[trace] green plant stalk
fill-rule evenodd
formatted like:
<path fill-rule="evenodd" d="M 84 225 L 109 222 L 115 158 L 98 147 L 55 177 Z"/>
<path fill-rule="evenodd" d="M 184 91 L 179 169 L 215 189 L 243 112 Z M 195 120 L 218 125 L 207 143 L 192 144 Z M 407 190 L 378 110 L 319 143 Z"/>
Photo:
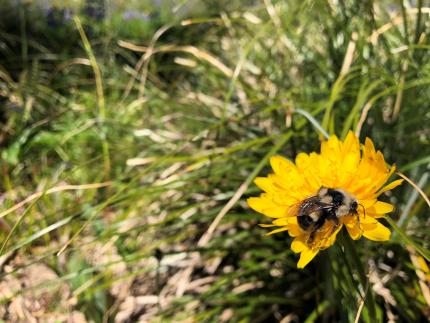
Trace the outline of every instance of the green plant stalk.
<path fill-rule="evenodd" d="M 424 207 L 428 207 L 427 204 L 424 199 L 418 199 L 414 205 L 408 213 L 403 223 L 397 223 L 400 228 L 405 231 L 410 221 L 414 219 L 418 219 L 414 216 L 420 212 Z M 424 192 L 428 197 L 430 194 L 430 185 L 429 184 Z M 398 234 L 397 235 L 397 231 L 395 235 L 393 233 L 393 240 L 395 240 Z"/>
<path fill-rule="evenodd" d="M 346 237 L 344 231 L 339 235 L 341 239 L 339 239 L 341 243 L 344 248 L 346 259 L 352 259 L 353 262 L 357 271 L 360 282 L 364 290 L 366 290 L 366 286 L 370 283 L 366 276 L 366 272 L 354 245 L 350 238 Z M 372 318 L 376 318 L 376 306 L 374 298 L 372 293 L 372 289 L 369 287 L 367 294 L 361 296 L 365 299 L 367 298 L 366 305 L 369 311 L 369 316 Z"/>
<path fill-rule="evenodd" d="M 400 237 L 406 245 L 410 245 L 412 247 L 423 257 L 428 261 L 430 261 L 430 255 L 427 250 L 426 250 L 422 247 L 418 245 L 410 238 L 407 235 L 396 223 L 394 220 L 389 217 L 385 217 L 384 219 L 388 222 L 393 229 L 398 233 Z"/>
<path fill-rule="evenodd" d="M 234 73 L 230 81 L 229 88 L 226 94 L 224 101 L 222 113 L 221 118 L 221 127 L 220 131 L 222 131 L 226 121 L 228 104 L 229 103 L 234 92 L 235 87 L 242 68 L 244 64 L 246 59 L 255 43 L 264 32 L 270 25 L 270 23 L 266 23 L 250 42 L 244 47 L 243 51 L 241 51 L 239 60 L 234 70 Z"/>
<path fill-rule="evenodd" d="M 8 234 L 0 249 L 0 256 L 3 255 L 3 252 L 6 246 L 13 234 L 16 230 L 22 221 L 25 217 L 30 211 L 36 203 L 41 197 L 35 199 L 32 203 L 23 213 L 18 219 Z"/>
<path fill-rule="evenodd" d="M 106 118 L 105 100 L 104 95 L 103 85 L 101 72 L 95 56 L 90 43 L 83 28 L 81 21 L 78 16 L 74 16 L 73 18 L 77 29 L 79 33 L 85 50 L 88 57 L 95 76 L 96 89 L 98 110 L 98 117 L 101 124 L 101 129 L 100 127 L 101 134 L 100 134 L 102 141 L 102 150 L 104 159 L 104 163 L 105 179 L 108 179 L 111 167 L 109 147 L 108 141 L 106 139 L 106 132 L 104 126 L 104 122 Z"/>
<path fill-rule="evenodd" d="M 322 313 L 328 308 L 330 307 L 330 303 L 328 300 L 324 300 L 323 302 L 319 304 L 317 308 L 308 316 L 304 322 L 307 323 L 311 323 L 315 322 L 318 318 L 318 316 Z"/>
<path fill-rule="evenodd" d="M 399 0 L 400 5 L 402 14 L 404 31 L 404 40 L 407 45 L 409 44 L 409 34 L 407 17 L 406 10 L 404 5 L 404 1 L 403 0 Z"/>

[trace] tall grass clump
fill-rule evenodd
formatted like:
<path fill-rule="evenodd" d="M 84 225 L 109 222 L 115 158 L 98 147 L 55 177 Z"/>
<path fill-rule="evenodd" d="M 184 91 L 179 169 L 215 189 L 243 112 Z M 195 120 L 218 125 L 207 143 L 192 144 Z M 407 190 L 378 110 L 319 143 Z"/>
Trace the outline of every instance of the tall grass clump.
<path fill-rule="evenodd" d="M 157 1 L 142 7 L 107 7 L 104 17 L 92 17 L 81 7 L 70 8 L 70 19 L 56 19 L 56 26 L 29 4 L 5 5 L 0 22 L 0 122 L 1 168 L 0 319 L 6 321 L 28 320 L 33 317 L 44 321 L 74 317 L 98 322 L 173 321 L 280 321 L 284 322 L 343 321 L 348 322 L 423 321 L 429 318 L 429 207 L 422 196 L 429 195 L 430 133 L 430 70 L 428 37 L 430 8 L 404 1 L 269 1 L 217 2 L 173 1 L 158 8 Z M 285 233 L 267 237 L 257 224 L 267 221 L 248 207 L 245 199 L 260 192 L 253 182 L 256 176 L 269 174 L 268 159 L 278 153 L 292 160 L 300 152 L 318 151 L 324 132 L 344 138 L 350 129 L 362 139 L 370 136 L 390 164 L 394 162 L 401 173 L 422 189 L 422 195 L 408 183 L 381 198 L 397 206 L 390 218 L 382 221 L 394 231 L 389 241 L 381 245 L 362 239 L 352 244 L 343 234 L 333 248 L 323 252 L 303 270 L 296 269 L 297 257 L 290 249 L 291 238 Z"/>

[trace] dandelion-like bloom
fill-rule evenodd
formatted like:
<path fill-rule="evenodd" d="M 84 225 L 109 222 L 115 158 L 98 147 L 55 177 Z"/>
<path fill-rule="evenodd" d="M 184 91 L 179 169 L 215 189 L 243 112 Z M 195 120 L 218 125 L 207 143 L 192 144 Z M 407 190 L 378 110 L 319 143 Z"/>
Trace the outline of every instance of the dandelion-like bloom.
<path fill-rule="evenodd" d="M 265 227 L 280 227 L 267 234 L 270 234 L 286 231 L 294 238 L 291 245 L 293 252 L 300 253 L 300 259 L 297 266 L 302 269 L 315 257 L 320 250 L 330 247 L 335 241 L 337 233 L 345 226 L 351 238 L 357 240 L 362 236 L 375 241 L 385 241 L 390 239 L 390 230 L 377 220 L 393 210 L 393 205 L 377 200 L 382 193 L 394 188 L 402 183 L 402 179 L 396 180 L 384 186 L 395 170 L 395 166 L 387 166 L 382 153 L 376 150 L 371 140 L 367 138 L 361 148 L 358 138 L 350 131 L 343 142 L 333 135 L 327 140 L 321 143 L 321 150 L 320 154 L 314 152 L 309 154 L 303 153 L 298 154 L 294 163 L 280 156 L 274 156 L 269 160 L 274 173 L 264 177 L 257 177 L 254 183 L 264 191 L 259 197 L 248 198 L 248 203 L 251 208 L 273 219 L 272 224 L 261 225 Z M 339 216 L 335 219 L 328 219 L 312 233 L 298 223 L 300 205 L 312 197 L 316 197 L 323 187 L 342 191 L 354 198 L 358 205 L 356 212 L 352 212 Z"/>

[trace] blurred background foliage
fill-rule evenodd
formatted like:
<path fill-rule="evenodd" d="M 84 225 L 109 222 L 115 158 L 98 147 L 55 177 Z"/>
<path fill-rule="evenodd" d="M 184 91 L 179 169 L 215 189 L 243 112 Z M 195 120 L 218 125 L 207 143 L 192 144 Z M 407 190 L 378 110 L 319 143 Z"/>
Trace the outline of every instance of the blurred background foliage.
<path fill-rule="evenodd" d="M 0 317 L 3 321 L 82 322 L 190 321 L 293 322 L 354 322 L 365 298 L 359 321 L 428 321 L 430 300 L 428 264 L 429 228 L 428 206 L 408 184 L 383 197 L 397 206 L 390 223 L 399 227 L 388 243 L 338 241 L 336 245 L 318 256 L 304 271 L 296 269 L 297 256 L 289 249 L 291 240 L 285 233 L 266 238 L 257 224 L 269 221 L 246 207 L 246 198 L 260 193 L 251 180 L 270 171 L 267 158 L 277 153 L 293 159 L 298 152 L 318 150 L 322 138 L 309 120 L 314 117 L 327 131 L 343 137 L 349 129 L 361 131 L 360 138 L 371 137 L 390 163 L 394 163 L 429 195 L 430 133 L 430 64 L 429 57 L 430 4 L 426 1 L 329 0 L 325 1 L 199 1 L 195 0 L 113 1 L 24 1 L 0 0 L 0 120 L 1 172 Z"/>

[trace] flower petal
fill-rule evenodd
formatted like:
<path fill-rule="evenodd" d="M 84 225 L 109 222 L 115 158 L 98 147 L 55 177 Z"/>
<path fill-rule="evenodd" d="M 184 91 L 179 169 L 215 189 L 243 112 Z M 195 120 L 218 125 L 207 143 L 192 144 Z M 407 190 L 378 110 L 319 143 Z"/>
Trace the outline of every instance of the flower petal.
<path fill-rule="evenodd" d="M 352 181 L 356 179 L 356 175 L 359 163 L 360 163 L 360 147 L 358 139 L 353 132 L 349 131 L 344 141 L 341 146 L 342 155 L 343 159 L 339 161 L 340 165 L 339 183 L 339 187 L 345 187 Z"/>
<path fill-rule="evenodd" d="M 269 227 L 273 227 L 277 225 L 272 224 L 258 224 L 259 226 L 264 228 Z"/>
<path fill-rule="evenodd" d="M 366 210 L 371 214 L 385 214 L 393 211 L 394 207 L 392 204 L 386 203 L 381 201 L 377 201 L 374 205 Z"/>
<path fill-rule="evenodd" d="M 400 185 L 401 185 L 404 180 L 402 179 L 398 179 L 385 186 L 379 191 L 377 192 L 377 196 L 378 196 L 384 192 L 391 190 L 396 187 Z"/>
<path fill-rule="evenodd" d="M 362 233 L 362 232 L 358 226 L 359 225 L 346 225 L 346 226 L 348 233 L 353 240 L 357 240 L 361 237 Z"/>
<path fill-rule="evenodd" d="M 265 196 L 263 195 L 260 197 L 252 197 L 247 199 L 247 202 L 250 207 L 256 211 L 265 215 L 269 217 L 276 218 L 284 217 L 286 215 L 287 209 L 287 208 L 279 205 L 275 203 Z"/>
<path fill-rule="evenodd" d="M 274 192 L 277 190 L 273 183 L 271 179 L 267 177 L 257 177 L 256 179 L 255 177 L 254 183 L 261 189 L 266 192 Z"/>
<path fill-rule="evenodd" d="M 360 150 L 359 140 L 358 139 L 352 131 L 349 131 L 342 145 L 342 149 L 343 153 L 353 152 L 359 154 Z"/>
<path fill-rule="evenodd" d="M 307 245 L 305 244 L 303 240 L 299 238 L 295 238 L 292 243 L 291 246 L 291 250 L 295 253 L 300 253 L 305 250 L 308 249 Z"/>
<path fill-rule="evenodd" d="M 280 175 L 285 175 L 289 170 L 294 169 L 297 167 L 289 160 L 281 156 L 277 155 L 276 156 L 272 156 L 270 159 L 270 164 L 275 174 Z"/>
<path fill-rule="evenodd" d="M 376 153 L 375 148 L 373 142 L 370 138 L 366 137 L 365 139 L 364 150 L 365 148 L 365 153 L 371 156 L 375 154 Z"/>
<path fill-rule="evenodd" d="M 284 217 L 276 219 L 273 222 L 274 225 L 279 226 L 284 226 L 289 224 L 289 219 Z"/>
<path fill-rule="evenodd" d="M 390 237 L 391 233 L 389 229 L 377 221 L 371 230 L 364 230 L 363 235 L 365 237 L 371 240 L 376 241 L 386 241 L 390 239 Z"/>
<path fill-rule="evenodd" d="M 301 268 L 303 268 L 316 256 L 319 251 L 318 249 L 311 249 L 307 248 L 301 252 L 299 261 L 297 264 L 297 268 L 303 269 Z"/>
<path fill-rule="evenodd" d="M 288 234 L 293 237 L 296 237 L 302 234 L 303 234 L 303 232 L 300 227 L 296 224 L 295 225 L 291 224 L 290 223 Z"/>
<path fill-rule="evenodd" d="M 372 207 L 377 201 L 376 199 L 365 199 L 363 200 L 359 200 L 359 204 L 363 206 L 367 209 L 368 208 Z"/>
<path fill-rule="evenodd" d="M 321 186 L 321 181 L 319 177 L 313 172 L 315 166 L 314 162 L 314 158 L 307 154 L 302 152 L 298 154 L 295 161 L 298 169 L 302 175 L 304 181 L 304 185 L 303 189 L 307 188 L 307 194 L 314 194 Z"/>
<path fill-rule="evenodd" d="M 265 235 L 268 236 L 275 234 L 276 233 L 277 233 L 285 231 L 286 231 L 290 228 L 288 226 L 284 226 L 286 227 L 283 227 L 273 230 Z"/>

